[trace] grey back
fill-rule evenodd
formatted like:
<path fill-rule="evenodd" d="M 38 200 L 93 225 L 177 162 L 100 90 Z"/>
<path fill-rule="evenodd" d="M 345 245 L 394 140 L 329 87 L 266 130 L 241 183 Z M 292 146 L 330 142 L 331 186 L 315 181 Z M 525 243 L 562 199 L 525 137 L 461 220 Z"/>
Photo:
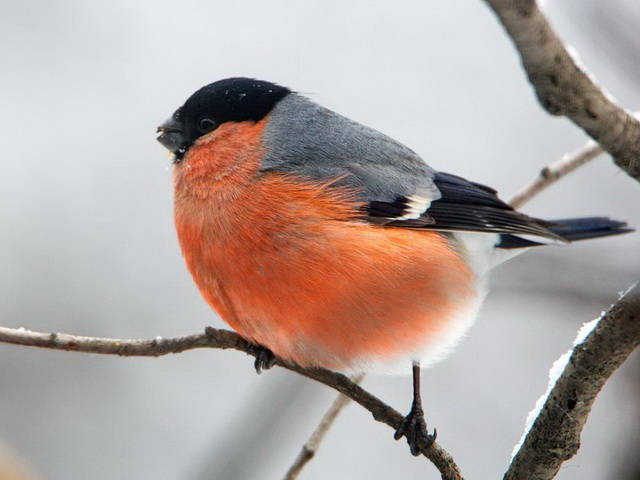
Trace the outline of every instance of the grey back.
<path fill-rule="evenodd" d="M 431 201 L 439 199 L 441 194 L 433 181 L 435 172 L 412 150 L 378 131 L 360 124 L 323 107 L 300 95 L 292 93 L 279 102 L 272 111 L 264 135 L 264 140 L 267 150 L 261 170 L 295 174 L 303 177 L 320 180 L 329 180 L 344 176 L 335 184 L 358 188 L 366 201 L 392 202 L 399 198 L 417 195 Z"/>

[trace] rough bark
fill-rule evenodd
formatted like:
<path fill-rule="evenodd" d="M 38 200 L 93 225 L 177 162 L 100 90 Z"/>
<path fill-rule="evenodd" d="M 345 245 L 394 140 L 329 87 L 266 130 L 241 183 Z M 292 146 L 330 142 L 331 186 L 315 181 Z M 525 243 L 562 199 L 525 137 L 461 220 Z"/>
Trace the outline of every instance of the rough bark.
<path fill-rule="evenodd" d="M 485 0 L 497 15 L 511 38 L 520 54 L 523 66 L 542 106 L 552 115 L 561 115 L 570 119 L 596 141 L 612 156 L 616 164 L 632 177 L 640 182 L 640 122 L 633 114 L 616 104 L 613 100 L 578 63 L 577 54 L 571 54 L 554 31 L 534 0 Z"/>
<path fill-rule="evenodd" d="M 585 340 L 574 348 L 567 365 L 551 390 L 544 404 L 504 477 L 504 480 L 549 480 L 555 477 L 563 462 L 574 456 L 580 448 L 580 436 L 597 395 L 613 373 L 640 343 L 640 284 L 636 283 L 601 319 Z"/>

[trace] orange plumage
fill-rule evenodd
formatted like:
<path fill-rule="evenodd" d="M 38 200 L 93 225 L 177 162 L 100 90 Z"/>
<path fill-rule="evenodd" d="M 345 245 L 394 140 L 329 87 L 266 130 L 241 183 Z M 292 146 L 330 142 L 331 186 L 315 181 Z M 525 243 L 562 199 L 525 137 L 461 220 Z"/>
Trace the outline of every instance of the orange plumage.
<path fill-rule="evenodd" d="M 405 366 L 433 343 L 442 343 L 450 324 L 473 308 L 477 294 L 473 273 L 446 237 L 441 233 L 375 226 L 359 220 L 360 206 L 352 191 L 290 175 L 260 172 L 259 167 L 264 152 L 262 138 L 267 118 L 257 122 L 236 122 L 224 124 L 211 133 L 198 139 L 175 169 L 175 220 L 181 247 L 189 269 L 203 296 L 225 321 L 246 338 L 271 349 L 276 355 L 305 366 L 316 365 L 347 371 L 358 370 L 368 365 L 406 359 Z"/>

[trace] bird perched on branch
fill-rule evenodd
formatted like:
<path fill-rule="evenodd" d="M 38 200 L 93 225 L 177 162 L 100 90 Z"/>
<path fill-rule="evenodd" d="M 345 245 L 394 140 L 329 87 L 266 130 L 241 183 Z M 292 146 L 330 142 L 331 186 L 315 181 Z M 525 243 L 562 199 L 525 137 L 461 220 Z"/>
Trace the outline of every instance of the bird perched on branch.
<path fill-rule="evenodd" d="M 547 221 L 521 214 L 498 198 L 494 189 L 434 169 L 410 149 L 387 136 L 333 112 L 283 86 L 247 78 L 229 78 L 198 89 L 159 129 L 159 141 L 174 154 L 175 224 L 185 261 L 204 299 L 244 338 L 262 347 L 256 361 L 256 370 L 272 367 L 274 355 L 302 366 L 319 366 L 348 373 L 368 371 L 413 371 L 413 405 L 396 433 L 396 439 L 405 436 L 415 456 L 436 439 L 427 430 L 420 398 L 420 368 L 443 358 L 474 321 L 485 294 L 484 279 L 491 268 L 525 248 L 629 232 L 625 223 L 598 217 Z"/>

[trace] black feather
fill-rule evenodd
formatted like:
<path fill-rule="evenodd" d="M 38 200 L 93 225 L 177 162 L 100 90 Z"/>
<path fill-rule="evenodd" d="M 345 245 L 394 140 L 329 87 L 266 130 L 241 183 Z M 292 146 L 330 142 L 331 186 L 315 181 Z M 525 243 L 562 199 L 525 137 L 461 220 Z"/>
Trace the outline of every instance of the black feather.
<path fill-rule="evenodd" d="M 393 202 L 388 202 L 372 201 L 368 204 L 367 211 L 368 215 L 374 217 L 397 218 L 405 214 L 408 203 L 408 199 L 404 197 L 399 197 Z"/>
<path fill-rule="evenodd" d="M 469 181 L 461 177 L 436 171 L 433 181 L 441 193 L 441 198 L 432 202 L 426 212 L 417 219 L 400 219 L 406 212 L 409 201 L 406 197 L 400 197 L 393 202 L 372 201 L 367 208 L 368 220 L 373 223 L 405 228 L 457 232 L 483 232 L 500 234 L 500 241 L 496 247 L 506 249 L 525 248 L 546 244 L 520 236 L 535 236 L 565 242 L 622 234 L 632 231 L 624 222 L 615 221 L 605 217 L 591 217 L 553 220 L 549 221 L 531 217 L 516 211 L 498 197 L 495 190 L 489 187 Z"/>
<path fill-rule="evenodd" d="M 513 234 L 534 235 L 556 240 L 563 240 L 563 238 L 548 228 L 544 222 L 516 211 L 496 195 L 496 191 L 489 187 L 468 181 L 461 177 L 436 171 L 433 180 L 441 194 L 441 198 L 432 202 L 428 209 L 419 219 L 400 219 L 406 212 L 406 207 L 409 201 L 404 197 L 400 197 L 391 203 L 375 201 L 370 202 L 367 209 L 370 222 L 378 224 L 382 223 L 391 226 L 442 231 L 462 231 Z M 381 222 L 381 217 L 386 218 L 386 222 Z"/>
<path fill-rule="evenodd" d="M 560 219 L 540 222 L 545 224 L 549 230 L 563 238 L 566 241 L 570 242 L 588 239 L 622 234 L 632 232 L 633 228 L 628 228 L 626 223 L 620 221 L 612 220 L 606 217 L 584 217 L 582 218 Z M 501 239 L 496 247 L 505 249 L 526 248 L 545 244 L 540 242 L 536 242 L 513 235 L 501 235 Z"/>
<path fill-rule="evenodd" d="M 497 248 L 506 249 L 512 249 L 527 248 L 535 246 L 544 245 L 544 243 L 537 242 L 509 234 L 505 234 L 500 236 L 500 242 L 496 246 Z"/>
<path fill-rule="evenodd" d="M 627 223 L 610 219 L 606 217 L 585 217 L 583 218 L 559 219 L 545 222 L 550 230 L 559 235 L 568 241 L 573 241 L 632 232 L 633 229 L 627 227 Z"/>
<path fill-rule="evenodd" d="M 434 182 L 442 194 L 441 202 L 446 203 L 453 203 L 475 205 L 483 205 L 508 210 L 513 210 L 510 206 L 497 197 L 497 192 L 490 187 L 469 181 L 461 177 L 441 172 L 436 172 Z"/>

